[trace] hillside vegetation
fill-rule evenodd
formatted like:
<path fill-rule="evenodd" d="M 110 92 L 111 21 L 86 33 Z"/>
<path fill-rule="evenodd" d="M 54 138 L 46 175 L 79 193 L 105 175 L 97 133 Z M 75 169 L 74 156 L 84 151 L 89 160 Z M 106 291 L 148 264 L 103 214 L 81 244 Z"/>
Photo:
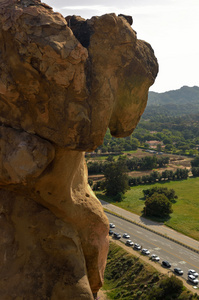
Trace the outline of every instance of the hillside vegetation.
<path fill-rule="evenodd" d="M 199 151 L 199 86 L 189 87 L 185 86 L 178 90 L 161 93 L 149 92 L 148 101 L 146 108 L 137 127 L 131 136 L 124 138 L 113 138 L 108 130 L 104 139 L 104 143 L 96 151 L 100 150 L 102 152 L 114 152 L 135 150 L 139 147 L 148 148 L 148 141 L 155 140 L 161 142 L 158 146 L 158 151 L 164 150 L 164 152 L 172 154 L 189 155 L 191 156 L 198 155 Z"/>
<path fill-rule="evenodd" d="M 107 265 L 105 272 L 105 283 L 103 287 L 107 292 L 108 299 L 117 299 L 132 300 L 136 299 L 149 300 L 171 300 L 177 299 L 186 300 L 191 299 L 189 300 L 199 299 L 199 295 L 195 294 L 194 295 L 187 291 L 183 285 L 182 281 L 175 276 L 169 277 L 158 272 L 150 265 L 145 263 L 138 258 L 128 253 L 123 249 L 114 243 L 110 243 L 110 247 L 108 256 Z"/>
<path fill-rule="evenodd" d="M 195 86 L 192 87 L 184 86 L 180 88 L 180 89 L 168 91 L 163 93 L 149 92 L 148 102 L 148 106 L 152 105 L 156 105 L 175 104 L 173 103 L 182 105 L 187 104 L 194 103 L 199 105 L 199 101 L 198 103 L 199 97 L 199 87 Z"/>

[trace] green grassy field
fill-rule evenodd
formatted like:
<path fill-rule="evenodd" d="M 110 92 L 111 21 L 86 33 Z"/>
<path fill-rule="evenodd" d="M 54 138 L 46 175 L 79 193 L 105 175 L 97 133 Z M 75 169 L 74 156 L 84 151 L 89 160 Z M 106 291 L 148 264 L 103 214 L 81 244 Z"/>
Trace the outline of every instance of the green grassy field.
<path fill-rule="evenodd" d="M 125 194 L 126 198 L 121 202 L 113 204 L 139 215 L 143 214 L 144 201 L 143 194 L 143 189 L 147 189 L 153 186 L 162 186 L 166 187 L 170 189 L 174 189 L 178 198 L 176 202 L 172 204 L 173 212 L 168 220 L 164 220 L 165 225 L 166 225 L 180 232 L 197 240 L 199 240 L 199 178 L 188 178 L 190 179 L 179 181 L 173 181 L 162 183 L 158 183 L 154 185 L 145 185 L 133 187 Z M 111 199 L 106 197 L 101 193 L 96 193 L 97 197 L 105 200 L 111 202 Z M 162 221 L 162 220 L 152 219 L 158 221 Z"/>

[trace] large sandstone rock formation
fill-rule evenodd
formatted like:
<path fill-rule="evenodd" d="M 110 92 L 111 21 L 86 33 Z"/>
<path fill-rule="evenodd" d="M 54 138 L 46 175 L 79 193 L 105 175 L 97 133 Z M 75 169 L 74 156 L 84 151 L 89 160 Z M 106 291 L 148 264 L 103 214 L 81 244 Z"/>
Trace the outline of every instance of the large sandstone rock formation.
<path fill-rule="evenodd" d="M 84 158 L 84 151 L 91 151 L 103 142 L 104 134 L 109 126 L 113 136 L 120 137 L 129 135 L 135 127 L 146 105 L 149 86 L 153 84 L 158 70 L 156 58 L 150 45 L 143 41 L 137 40 L 136 34 L 124 16 L 109 14 L 87 20 L 75 16 L 64 19 L 60 14 L 53 12 L 51 8 L 38 0 L 0 0 L 0 7 L 0 188 L 0 229 L 1 233 L 0 246 L 0 300 L 45 300 L 92 299 L 102 285 L 108 247 L 108 221 L 99 202 L 87 183 L 87 170 Z"/>

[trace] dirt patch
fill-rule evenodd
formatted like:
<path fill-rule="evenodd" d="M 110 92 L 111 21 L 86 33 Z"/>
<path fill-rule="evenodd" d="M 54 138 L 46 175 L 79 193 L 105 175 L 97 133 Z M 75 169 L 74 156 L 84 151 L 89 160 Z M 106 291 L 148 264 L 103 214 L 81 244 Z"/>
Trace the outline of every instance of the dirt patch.
<path fill-rule="evenodd" d="M 100 289 L 97 296 L 97 300 L 99 299 L 100 300 L 109 300 L 107 297 L 106 292 L 107 291 L 105 291 L 101 289 Z"/>
<path fill-rule="evenodd" d="M 162 154 L 161 156 L 159 154 L 158 157 L 164 156 L 168 157 L 169 155 L 170 161 L 166 168 L 161 168 L 153 169 L 155 170 L 153 171 L 158 171 L 160 173 L 161 173 L 166 170 L 171 170 L 174 172 L 178 169 L 183 169 L 185 168 L 189 170 L 191 169 L 191 160 L 194 159 L 189 157 L 183 156 L 166 154 Z M 132 153 L 128 153 L 127 156 L 129 158 L 137 157 L 139 158 L 147 156 L 153 156 L 154 154 L 155 153 L 146 152 L 146 151 L 142 149 L 138 149 L 135 153 L 131 154 Z M 134 177 L 140 177 L 145 175 L 149 175 L 153 170 L 150 170 L 148 171 L 133 171 L 128 173 L 129 176 Z M 101 174 L 97 174 L 95 175 L 89 175 L 88 178 L 93 180 L 93 182 L 95 182 L 103 179 L 105 177 Z M 190 171 L 189 175 L 192 175 Z"/>

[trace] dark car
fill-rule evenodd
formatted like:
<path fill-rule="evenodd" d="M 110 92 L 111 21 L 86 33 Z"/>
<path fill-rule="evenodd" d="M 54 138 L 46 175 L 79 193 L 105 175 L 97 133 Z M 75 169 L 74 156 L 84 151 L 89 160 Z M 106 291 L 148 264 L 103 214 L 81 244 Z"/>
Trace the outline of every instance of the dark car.
<path fill-rule="evenodd" d="M 162 266 L 167 267 L 165 268 L 170 268 L 171 266 L 171 264 L 167 261 L 162 261 Z"/>
<path fill-rule="evenodd" d="M 113 235 L 114 231 L 113 233 L 113 230 L 109 230 L 109 235 Z"/>
<path fill-rule="evenodd" d="M 178 275 L 183 275 L 183 271 L 179 268 L 174 268 L 174 272 Z"/>
<path fill-rule="evenodd" d="M 115 239 L 120 239 L 121 237 L 122 236 L 118 233 L 114 233 L 114 235 L 113 235 Z"/>

